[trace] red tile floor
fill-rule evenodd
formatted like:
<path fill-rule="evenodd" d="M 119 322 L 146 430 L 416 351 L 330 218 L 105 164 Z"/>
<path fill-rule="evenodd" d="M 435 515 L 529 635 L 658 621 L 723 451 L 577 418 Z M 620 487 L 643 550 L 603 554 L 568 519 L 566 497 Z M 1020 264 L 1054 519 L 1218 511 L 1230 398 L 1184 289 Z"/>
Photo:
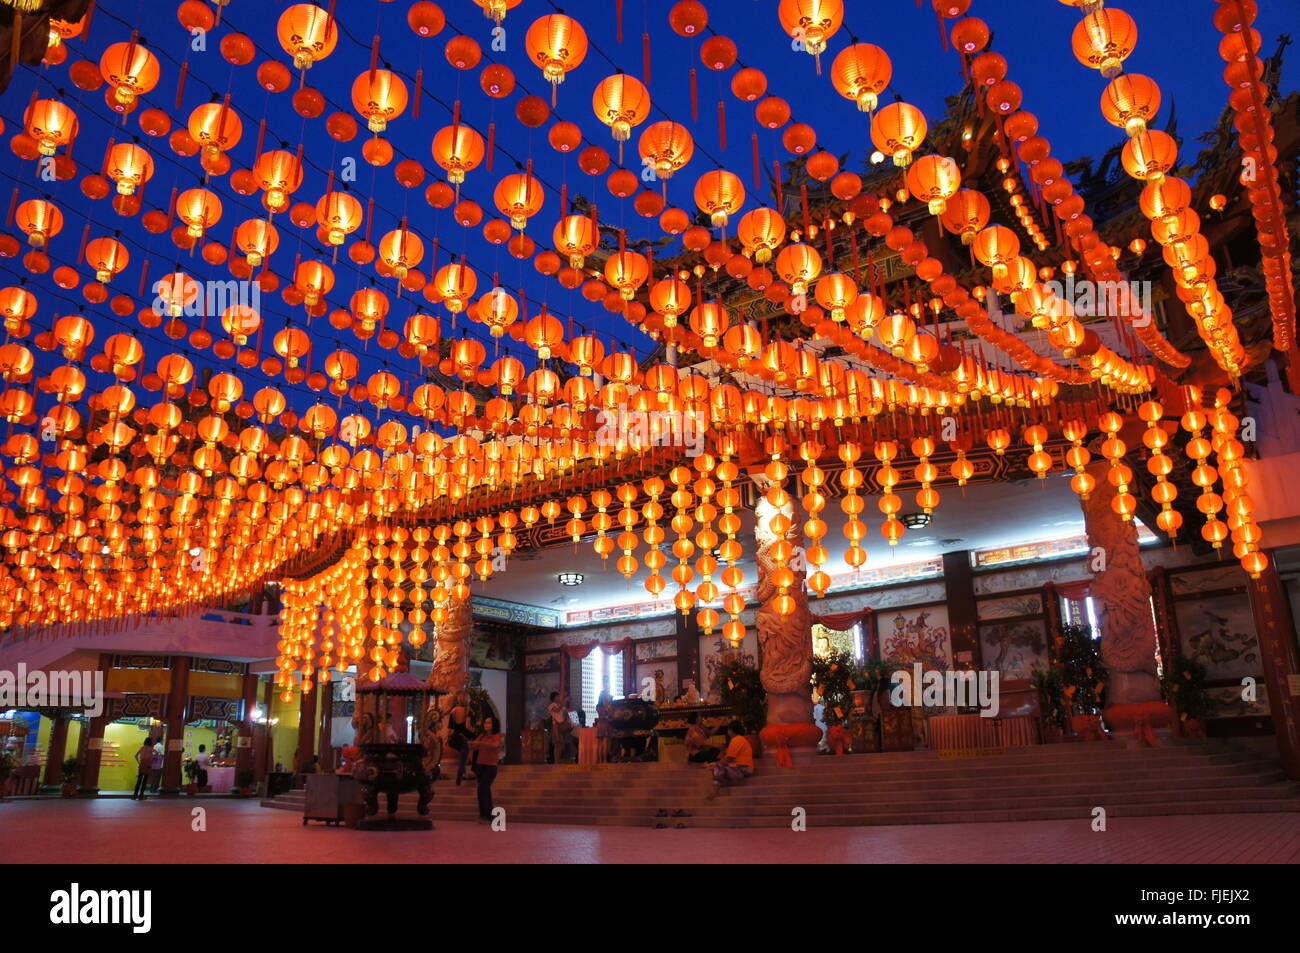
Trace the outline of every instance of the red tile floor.
<path fill-rule="evenodd" d="M 304 827 L 296 813 L 259 807 L 255 801 L 178 798 L 136 802 L 126 799 L 0 801 L 0 863 L 348 863 L 372 861 L 379 855 L 392 862 L 580 863 L 839 862 L 888 863 L 1300 863 L 1300 813 L 1110 818 L 1107 832 L 1092 832 L 1089 820 L 812 829 L 799 833 L 784 830 L 652 829 L 515 824 L 502 833 L 469 822 L 439 822 L 431 833 L 363 832 L 314 824 Z M 191 810 L 206 809 L 206 832 L 191 831 Z"/>

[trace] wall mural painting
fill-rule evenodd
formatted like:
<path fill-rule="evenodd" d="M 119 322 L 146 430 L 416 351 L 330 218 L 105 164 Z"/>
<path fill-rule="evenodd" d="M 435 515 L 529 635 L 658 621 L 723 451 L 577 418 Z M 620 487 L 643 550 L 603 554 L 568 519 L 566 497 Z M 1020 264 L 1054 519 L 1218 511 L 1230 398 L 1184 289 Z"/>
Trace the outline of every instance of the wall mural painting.
<path fill-rule="evenodd" d="M 558 670 L 553 672 L 529 672 L 525 677 L 526 722 L 531 726 L 536 726 L 543 722 L 547 714 L 550 693 L 560 690 L 561 674 Z"/>
<path fill-rule="evenodd" d="M 1255 701 L 1243 701 L 1241 688 L 1234 685 L 1207 688 L 1207 695 L 1217 717 L 1227 718 L 1232 717 L 1245 717 L 1270 718 L 1271 713 L 1265 685 L 1257 683 Z"/>
<path fill-rule="evenodd" d="M 984 667 L 989 670 L 997 670 L 1002 680 L 1030 679 L 1035 668 L 1046 668 L 1048 664 L 1048 649 L 1046 633 L 1046 623 L 1042 619 L 1013 622 L 984 623 L 980 628 L 981 649 Z"/>
<path fill-rule="evenodd" d="M 676 638 L 669 638 L 657 639 L 635 643 L 635 656 L 638 661 L 644 661 L 676 657 L 678 653 L 678 643 Z"/>
<path fill-rule="evenodd" d="M 653 661 L 639 663 L 636 668 L 636 683 L 635 690 L 639 695 L 649 687 L 654 687 L 656 705 L 670 702 L 679 694 L 677 661 Z"/>
<path fill-rule="evenodd" d="M 719 689 L 717 675 L 718 669 L 723 665 L 738 658 L 744 664 L 754 666 L 758 664 L 756 632 L 749 630 L 738 647 L 733 647 L 730 641 L 717 634 L 710 636 L 701 636 L 699 654 L 702 677 L 701 693 L 711 702 L 719 701 Z"/>
<path fill-rule="evenodd" d="M 530 653 L 525 655 L 525 672 L 530 674 L 534 673 L 561 672 L 560 654 L 558 651 L 550 652 Z"/>
<path fill-rule="evenodd" d="M 505 629 L 476 625 L 473 630 L 470 642 L 470 667 L 505 670 L 513 670 L 517 663 L 517 647 L 515 634 Z"/>
<path fill-rule="evenodd" d="M 1239 595 L 1230 594 L 1177 601 L 1175 607 L 1182 654 L 1206 666 L 1208 680 L 1238 680 L 1247 675 L 1261 675 L 1261 665 L 1252 612 L 1248 600 Z"/>
<path fill-rule="evenodd" d="M 834 630 L 815 622 L 812 628 L 813 651 L 816 656 L 825 656 L 834 651 L 842 652 L 852 657 L 856 656 L 856 642 L 853 630 Z"/>
<path fill-rule="evenodd" d="M 947 607 L 940 605 L 898 611 L 878 612 L 875 617 L 882 660 L 893 667 L 909 667 L 919 661 L 926 671 L 933 669 L 945 672 L 951 665 L 951 648 Z"/>

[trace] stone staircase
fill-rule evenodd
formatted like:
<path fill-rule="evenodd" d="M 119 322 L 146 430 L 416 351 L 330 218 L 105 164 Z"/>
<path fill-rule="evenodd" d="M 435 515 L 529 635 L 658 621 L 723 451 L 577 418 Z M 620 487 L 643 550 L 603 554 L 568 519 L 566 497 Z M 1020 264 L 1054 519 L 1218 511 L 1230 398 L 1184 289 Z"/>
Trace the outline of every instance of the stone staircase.
<path fill-rule="evenodd" d="M 554 824 L 733 828 L 790 826 L 795 808 L 804 808 L 808 826 L 902 825 L 1090 818 L 1094 807 L 1105 807 L 1108 817 L 1300 811 L 1300 786 L 1285 779 L 1273 759 L 1228 742 L 1178 744 L 1152 749 L 1126 747 L 1118 741 L 1021 747 L 978 757 L 945 757 L 926 751 L 818 758 L 788 770 L 762 761 L 751 779 L 711 802 L 707 770 L 703 766 L 648 763 L 598 766 L 503 765 L 494 787 L 494 802 L 508 811 L 508 821 Z M 474 820 L 477 815 L 474 782 L 456 786 L 445 779 L 438 782 L 430 816 L 435 820 Z M 263 806 L 302 812 L 304 791 L 298 790 L 261 802 Z M 399 814 L 414 814 L 414 794 L 401 798 Z"/>

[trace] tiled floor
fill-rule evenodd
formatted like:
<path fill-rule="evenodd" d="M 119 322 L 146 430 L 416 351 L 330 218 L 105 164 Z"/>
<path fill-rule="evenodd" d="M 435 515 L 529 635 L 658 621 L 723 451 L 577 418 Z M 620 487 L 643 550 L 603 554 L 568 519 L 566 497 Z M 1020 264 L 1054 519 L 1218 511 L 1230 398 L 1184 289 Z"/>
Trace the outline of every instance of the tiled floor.
<path fill-rule="evenodd" d="M 1300 814 L 1269 814 L 1110 818 L 1107 832 L 1092 832 L 1089 820 L 858 828 L 813 828 L 804 832 L 777 830 L 668 830 L 517 824 L 500 833 L 472 823 L 440 822 L 432 833 L 381 833 L 303 825 L 295 813 L 261 808 L 255 801 L 180 798 L 144 801 L 55 799 L 0 802 L 0 863 L 316 863 L 385 861 L 400 862 L 570 863 L 849 862 L 876 863 L 1046 863 L 1293 863 L 1300 862 Z M 206 831 L 193 831 L 192 810 L 206 810 Z"/>

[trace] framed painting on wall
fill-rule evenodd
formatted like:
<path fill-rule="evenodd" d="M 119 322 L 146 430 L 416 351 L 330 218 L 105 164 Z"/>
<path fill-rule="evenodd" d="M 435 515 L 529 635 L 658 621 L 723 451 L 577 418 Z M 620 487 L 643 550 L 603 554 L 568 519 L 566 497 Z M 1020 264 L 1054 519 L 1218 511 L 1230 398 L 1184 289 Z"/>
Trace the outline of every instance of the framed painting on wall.
<path fill-rule="evenodd" d="M 699 642 L 699 654 L 701 679 L 700 692 L 708 701 L 715 702 L 719 699 L 717 673 L 722 665 L 736 659 L 747 665 L 756 666 L 758 661 L 756 632 L 749 630 L 741 641 L 738 647 L 733 647 L 730 641 L 717 633 L 711 636 L 701 635 Z"/>
<path fill-rule="evenodd" d="M 561 673 L 556 672 L 529 673 L 525 675 L 525 694 L 526 720 L 529 725 L 540 724 L 546 717 L 551 692 L 560 690 Z"/>
<path fill-rule="evenodd" d="M 1040 619 L 985 623 L 980 625 L 980 641 L 984 669 L 998 671 L 1002 680 L 1030 679 L 1034 669 L 1048 667 L 1048 649 L 1045 620 Z"/>
<path fill-rule="evenodd" d="M 951 646 L 947 608 L 942 605 L 928 606 L 876 613 L 875 617 L 882 661 L 894 667 L 909 667 L 918 662 L 922 664 L 924 670 L 948 671 L 952 663 Z"/>
<path fill-rule="evenodd" d="M 1245 595 L 1225 594 L 1176 600 L 1175 609 L 1181 653 L 1205 666 L 1208 681 L 1239 681 L 1246 676 L 1260 676 L 1261 664 L 1252 609 Z"/>
<path fill-rule="evenodd" d="M 560 655 L 558 651 L 530 653 L 525 655 L 525 672 L 529 674 L 551 672 L 559 673 L 561 670 Z"/>

